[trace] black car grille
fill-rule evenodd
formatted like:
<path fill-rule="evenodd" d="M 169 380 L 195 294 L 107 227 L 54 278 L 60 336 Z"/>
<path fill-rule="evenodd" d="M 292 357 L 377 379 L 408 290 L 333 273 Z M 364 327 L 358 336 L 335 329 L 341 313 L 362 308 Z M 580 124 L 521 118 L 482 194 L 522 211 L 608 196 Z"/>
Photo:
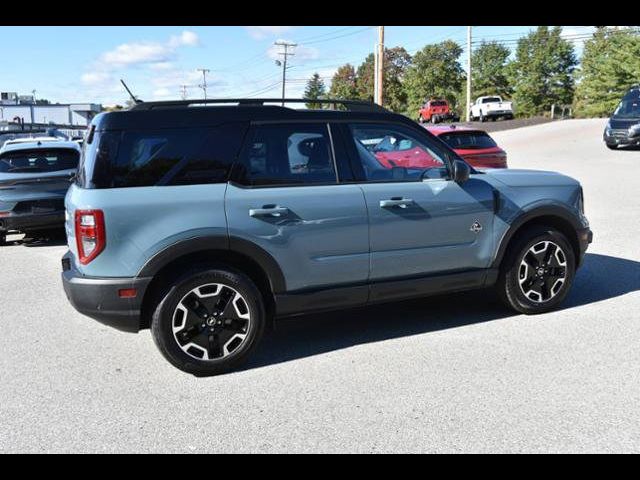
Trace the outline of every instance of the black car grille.
<path fill-rule="evenodd" d="M 39 214 L 59 212 L 64 210 L 64 199 L 50 199 L 45 200 L 40 200 L 19 202 L 12 211 L 16 214 Z"/>
<path fill-rule="evenodd" d="M 627 129 L 621 130 L 623 129 L 612 129 L 610 132 L 610 136 L 617 139 L 627 139 L 629 134 L 628 130 Z"/>

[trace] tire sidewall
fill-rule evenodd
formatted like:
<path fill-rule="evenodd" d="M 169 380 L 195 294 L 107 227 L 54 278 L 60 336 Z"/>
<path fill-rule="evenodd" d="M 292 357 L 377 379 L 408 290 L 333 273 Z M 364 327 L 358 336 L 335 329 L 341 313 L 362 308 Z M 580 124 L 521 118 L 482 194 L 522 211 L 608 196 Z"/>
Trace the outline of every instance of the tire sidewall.
<path fill-rule="evenodd" d="M 241 273 L 228 269 L 213 268 L 197 272 L 192 272 L 184 275 L 175 282 L 166 292 L 153 315 L 151 327 L 153 338 L 157 346 L 170 363 L 184 371 L 198 376 L 225 373 L 238 367 L 247 357 L 259 342 L 263 334 L 266 321 L 264 305 L 261 294 L 250 279 Z M 233 352 L 223 359 L 212 361 L 199 360 L 189 355 L 181 349 L 174 337 L 172 325 L 176 307 L 186 294 L 195 288 L 209 283 L 217 283 L 229 286 L 237 291 L 245 300 L 251 315 L 251 326 L 245 341 Z"/>
<path fill-rule="evenodd" d="M 509 305 L 521 313 L 530 314 L 545 313 L 556 308 L 563 302 L 571 288 L 575 277 L 576 263 L 574 251 L 566 237 L 558 231 L 550 228 L 536 228 L 531 230 L 516 243 L 507 262 L 506 267 L 502 274 L 502 280 L 500 284 L 501 293 Z M 561 247 L 567 260 L 566 278 L 561 290 L 553 299 L 541 304 L 534 302 L 526 297 L 520 287 L 518 279 L 519 265 L 525 253 L 534 245 L 542 241 L 552 241 Z"/>

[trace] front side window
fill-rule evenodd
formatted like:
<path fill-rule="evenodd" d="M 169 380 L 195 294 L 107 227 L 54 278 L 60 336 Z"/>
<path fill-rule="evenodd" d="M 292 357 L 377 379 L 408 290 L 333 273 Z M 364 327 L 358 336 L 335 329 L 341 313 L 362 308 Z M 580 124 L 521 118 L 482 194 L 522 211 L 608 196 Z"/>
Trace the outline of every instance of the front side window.
<path fill-rule="evenodd" d="M 0 172 L 5 173 L 43 173 L 67 170 L 73 170 L 78 167 L 79 157 L 79 151 L 72 149 L 42 149 L 7 152 L 0 157 Z"/>
<path fill-rule="evenodd" d="M 336 175 L 327 128 L 326 124 L 313 124 L 279 125 L 259 125 L 252 128 L 242 156 L 239 176 L 241 183 L 254 186 L 267 185 L 295 185 L 328 184 L 337 182 Z"/>
<path fill-rule="evenodd" d="M 356 152 L 364 171 L 366 181 L 418 181 L 425 178 L 445 178 L 447 174 L 447 151 L 435 142 L 430 142 L 409 129 L 400 125 L 363 124 L 350 126 Z"/>

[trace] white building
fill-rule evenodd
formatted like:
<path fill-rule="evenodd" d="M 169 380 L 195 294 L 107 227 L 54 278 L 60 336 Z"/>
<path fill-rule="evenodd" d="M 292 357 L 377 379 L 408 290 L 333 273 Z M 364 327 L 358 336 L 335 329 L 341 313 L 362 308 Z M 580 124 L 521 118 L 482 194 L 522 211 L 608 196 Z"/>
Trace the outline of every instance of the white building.
<path fill-rule="evenodd" d="M 3 93 L 0 101 L 0 122 L 21 122 L 25 124 L 50 125 L 63 125 L 85 127 L 89 125 L 93 117 L 101 112 L 102 108 L 99 104 L 52 104 L 46 105 L 24 104 L 8 104 L 10 95 L 8 92 L 6 101 Z"/>

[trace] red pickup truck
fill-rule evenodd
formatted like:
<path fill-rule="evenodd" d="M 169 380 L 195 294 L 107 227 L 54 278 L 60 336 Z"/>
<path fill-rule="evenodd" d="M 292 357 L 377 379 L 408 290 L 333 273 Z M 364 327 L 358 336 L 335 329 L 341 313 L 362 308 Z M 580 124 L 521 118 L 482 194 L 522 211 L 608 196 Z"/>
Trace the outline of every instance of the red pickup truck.
<path fill-rule="evenodd" d="M 457 121 L 460 119 L 451 110 L 447 100 L 439 99 L 441 100 L 428 100 L 419 110 L 418 120 L 421 124 L 425 122 L 438 123 L 442 121 Z"/>

